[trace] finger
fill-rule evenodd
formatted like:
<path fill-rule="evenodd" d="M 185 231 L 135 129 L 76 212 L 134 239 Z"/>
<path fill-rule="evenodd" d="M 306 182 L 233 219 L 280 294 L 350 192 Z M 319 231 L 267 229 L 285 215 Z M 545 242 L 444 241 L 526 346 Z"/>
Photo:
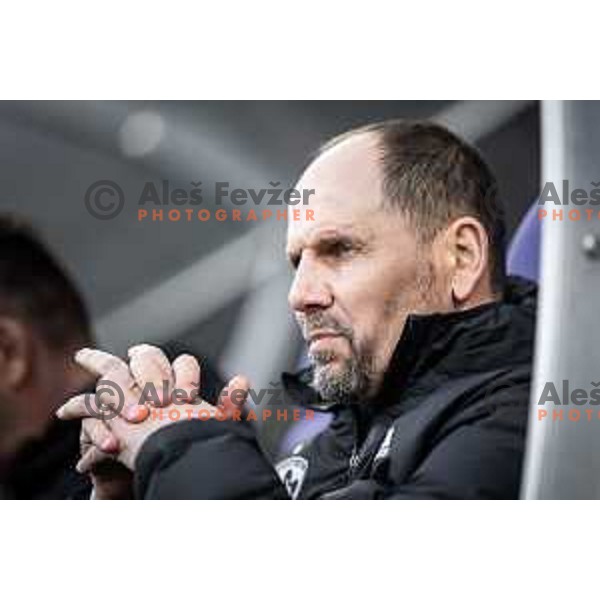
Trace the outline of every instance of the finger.
<path fill-rule="evenodd" d="M 247 399 L 250 382 L 244 375 L 237 375 L 231 379 L 222 391 L 219 398 L 218 406 L 226 415 L 231 416 L 236 413 L 233 411 L 240 411 Z"/>
<path fill-rule="evenodd" d="M 93 419 L 87 419 L 90 423 L 83 421 L 80 431 L 80 436 L 79 440 L 80 446 L 80 458 L 84 456 L 90 449 L 95 447 L 89 433 L 94 429 L 99 432 L 94 435 L 98 439 L 103 435 L 107 436 L 111 434 L 109 429 L 103 423 L 104 431 L 93 424 Z"/>
<path fill-rule="evenodd" d="M 63 420 L 69 420 L 88 417 L 107 420 L 120 416 L 131 422 L 139 422 L 145 420 L 149 414 L 149 408 L 142 406 L 138 406 L 138 396 L 120 385 L 114 380 L 104 379 L 99 380 L 95 393 L 81 394 L 70 399 L 56 411 L 57 417 Z"/>
<path fill-rule="evenodd" d="M 199 392 L 201 372 L 200 366 L 196 358 L 188 354 L 184 354 L 177 357 L 172 366 L 175 382 L 175 389 L 184 391 L 186 395 L 183 399 L 187 400 L 191 404 L 197 403 L 201 401 Z"/>
<path fill-rule="evenodd" d="M 112 354 L 96 349 L 84 348 L 75 353 L 75 361 L 81 366 L 92 373 L 98 376 L 102 376 L 109 372 L 112 372 L 120 370 L 126 373 L 130 372 L 126 362 L 120 358 Z"/>
<path fill-rule="evenodd" d="M 115 409 L 130 421 L 137 422 L 144 419 L 148 416 L 149 410 L 141 406 L 139 410 L 130 408 L 137 406 L 140 395 L 125 363 L 119 359 L 111 363 L 109 359 L 104 363 L 106 367 L 113 364 L 97 383 L 96 394 L 88 393 L 73 397 L 56 412 L 57 416 L 62 419 L 73 419 L 86 417 L 95 417 L 99 418 L 113 417 Z"/>
<path fill-rule="evenodd" d="M 128 352 L 130 359 L 129 368 L 137 384 L 142 391 L 144 402 L 151 402 L 156 406 L 167 406 L 170 402 L 170 396 L 174 382 L 173 372 L 169 361 L 163 352 L 157 347 L 146 344 L 131 347 Z"/>
<path fill-rule="evenodd" d="M 76 362 L 89 371 L 103 378 L 98 387 L 94 400 L 95 408 L 91 411 L 93 416 L 99 416 L 103 411 L 103 405 L 116 409 L 128 420 L 135 422 L 143 421 L 149 415 L 149 409 L 137 406 L 139 402 L 139 393 L 135 394 L 135 381 L 126 362 L 114 355 L 97 349 L 84 348 L 75 355 Z M 106 413 L 106 416 L 111 416 L 115 413 Z"/>
<path fill-rule="evenodd" d="M 82 437 L 94 446 L 107 453 L 116 454 L 120 451 L 120 444 L 118 439 L 105 422 L 94 418 L 87 418 L 82 421 Z"/>
<path fill-rule="evenodd" d="M 87 418 L 82 421 L 82 429 L 80 439 L 80 445 L 87 450 L 81 460 L 91 452 L 93 448 L 101 452 L 104 460 L 108 457 L 112 458 L 119 453 L 120 447 L 119 440 L 108 428 L 105 423 L 97 419 Z M 85 465 L 91 461 L 93 457 L 99 457 L 98 452 L 93 452 L 86 460 Z"/>
<path fill-rule="evenodd" d="M 80 458 L 84 456 L 87 451 L 93 446 L 86 431 L 81 426 L 80 431 L 80 436 L 79 440 L 80 446 L 79 451 L 80 449 Z"/>
<path fill-rule="evenodd" d="M 100 464 L 104 463 L 108 460 L 114 461 L 114 454 L 107 453 L 92 445 L 83 455 L 75 467 L 78 472 L 83 474 L 91 471 Z"/>
<path fill-rule="evenodd" d="M 102 403 L 117 410 L 118 415 L 133 423 L 138 423 L 145 420 L 150 413 L 150 408 L 145 404 L 142 392 L 133 377 L 128 368 L 126 373 L 119 367 L 110 371 L 99 380 L 96 391 L 96 395 Z M 114 416 L 114 412 L 110 416 Z"/>
<path fill-rule="evenodd" d="M 115 418 L 115 410 L 119 413 L 118 415 L 130 422 L 137 423 L 144 421 L 150 415 L 150 409 L 146 406 L 138 405 L 136 399 L 129 399 L 129 405 L 121 407 L 117 392 L 105 380 L 100 381 L 97 394 L 88 393 L 72 397 L 55 412 L 56 416 L 62 420 L 70 420 L 86 418 L 95 418 L 104 420 Z"/>
<path fill-rule="evenodd" d="M 82 394 L 71 398 L 56 411 L 56 415 L 59 419 L 66 420 L 78 419 L 97 416 L 94 413 L 94 407 L 98 406 L 94 394 Z"/>

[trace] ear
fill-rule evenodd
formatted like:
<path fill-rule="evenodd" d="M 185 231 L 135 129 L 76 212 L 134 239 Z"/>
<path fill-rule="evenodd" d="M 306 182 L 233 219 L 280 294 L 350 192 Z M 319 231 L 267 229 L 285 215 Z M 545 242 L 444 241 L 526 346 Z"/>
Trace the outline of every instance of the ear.
<path fill-rule="evenodd" d="M 451 261 L 450 273 L 451 277 L 451 290 L 453 302 L 457 308 L 465 305 L 483 290 L 483 286 L 490 286 L 484 281 L 489 271 L 489 243 L 487 234 L 483 226 L 476 218 L 465 216 L 457 219 L 448 226 L 446 239 L 448 246 L 448 255 Z"/>
<path fill-rule="evenodd" d="M 24 385 L 31 367 L 31 355 L 32 351 L 30 334 L 25 324 L 18 320 L 10 317 L 0 316 L 0 386 L 4 392 L 12 392 Z"/>

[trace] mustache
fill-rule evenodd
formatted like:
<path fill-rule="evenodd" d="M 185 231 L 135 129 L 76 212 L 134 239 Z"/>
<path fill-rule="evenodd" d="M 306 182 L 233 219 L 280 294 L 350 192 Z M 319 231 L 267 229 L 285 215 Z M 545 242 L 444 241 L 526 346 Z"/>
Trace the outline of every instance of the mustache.
<path fill-rule="evenodd" d="M 304 339 L 308 340 L 314 331 L 326 330 L 343 336 L 352 341 L 354 337 L 353 331 L 351 327 L 342 324 L 333 317 L 322 311 L 317 311 L 306 313 L 296 316 Z"/>

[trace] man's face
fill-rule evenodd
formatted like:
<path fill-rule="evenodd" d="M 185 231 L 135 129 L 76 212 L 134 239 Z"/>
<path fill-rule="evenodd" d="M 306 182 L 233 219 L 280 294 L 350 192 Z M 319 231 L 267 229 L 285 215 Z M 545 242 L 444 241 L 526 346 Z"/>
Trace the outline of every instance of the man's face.
<path fill-rule="evenodd" d="M 308 354 L 314 369 L 314 387 L 326 401 L 363 401 L 376 393 L 409 313 L 437 310 L 431 265 L 417 243 L 416 233 L 400 212 L 386 208 L 381 187 L 382 175 L 379 159 L 381 153 L 374 133 L 365 133 L 351 137 L 327 151 L 308 167 L 297 184 L 297 188 L 314 189 L 307 208 L 314 210 L 314 220 L 289 221 L 287 251 L 295 273 L 288 300 L 308 344 Z"/>

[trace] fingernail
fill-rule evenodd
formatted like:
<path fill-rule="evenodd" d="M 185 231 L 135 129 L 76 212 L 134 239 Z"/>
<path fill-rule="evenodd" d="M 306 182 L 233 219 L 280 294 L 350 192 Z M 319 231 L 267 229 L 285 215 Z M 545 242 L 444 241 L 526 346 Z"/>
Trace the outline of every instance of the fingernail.
<path fill-rule="evenodd" d="M 114 442 L 112 438 L 110 437 L 106 437 L 102 442 L 100 448 L 104 451 L 110 453 L 110 452 L 114 452 Z"/>
<path fill-rule="evenodd" d="M 131 358 L 133 354 L 138 354 L 145 351 L 149 349 L 149 345 L 147 344 L 139 344 L 137 345 L 129 348 L 128 351 L 128 356 Z"/>
<path fill-rule="evenodd" d="M 130 421 L 137 421 L 145 419 L 148 410 L 146 406 L 133 405 L 135 406 L 128 407 L 126 411 L 126 419 Z"/>

